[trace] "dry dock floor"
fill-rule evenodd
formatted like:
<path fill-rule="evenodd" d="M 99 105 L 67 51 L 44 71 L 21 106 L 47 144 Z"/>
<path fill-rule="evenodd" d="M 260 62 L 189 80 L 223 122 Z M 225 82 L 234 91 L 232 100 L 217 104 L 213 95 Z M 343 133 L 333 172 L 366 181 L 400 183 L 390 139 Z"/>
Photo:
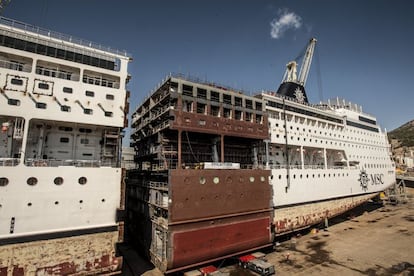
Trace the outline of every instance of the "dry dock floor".
<path fill-rule="evenodd" d="M 414 188 L 408 188 L 408 202 L 404 204 L 393 205 L 389 204 L 383 205 L 367 203 L 349 213 L 335 219 L 326 231 L 314 229 L 303 235 L 297 235 L 286 241 L 279 243 L 275 250 L 268 250 L 266 258 L 269 262 L 275 265 L 277 275 L 402 275 L 414 275 Z M 251 272 L 239 268 L 231 261 L 225 261 L 219 271 L 233 275 L 255 275 Z M 148 268 L 141 270 L 139 274 L 133 273 L 124 275 L 163 275 L 158 269 Z M 134 266 L 138 269 L 137 264 L 129 264 L 130 268 Z"/>

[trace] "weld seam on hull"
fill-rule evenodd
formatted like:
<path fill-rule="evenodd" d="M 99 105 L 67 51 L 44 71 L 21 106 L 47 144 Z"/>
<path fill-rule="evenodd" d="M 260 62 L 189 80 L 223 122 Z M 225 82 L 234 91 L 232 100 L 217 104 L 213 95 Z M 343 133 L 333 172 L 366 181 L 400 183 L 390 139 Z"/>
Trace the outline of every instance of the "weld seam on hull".
<path fill-rule="evenodd" d="M 197 219 L 187 220 L 180 221 L 174 222 L 169 222 L 168 225 L 172 226 L 176 225 L 192 223 L 197 222 L 207 221 L 216 219 L 231 218 L 239 216 L 262 213 L 267 212 L 273 211 L 273 208 L 268 208 L 270 209 L 264 209 L 253 211 L 246 212 L 240 213 L 236 213 L 218 216 L 209 217 Z"/>
<path fill-rule="evenodd" d="M 118 226 L 105 226 L 107 227 L 102 227 L 85 229 L 66 231 L 50 233 L 38 234 L 26 236 L 8 238 L 0 239 L 0 245 L 7 245 L 21 243 L 52 239 L 65 238 L 75 236 L 100 233 L 118 231 Z"/>
<path fill-rule="evenodd" d="M 330 198 L 326 199 L 303 202 L 291 204 L 281 205 L 273 207 L 274 210 L 276 210 L 291 207 L 299 206 L 303 205 L 312 204 L 323 202 L 336 200 L 341 199 L 350 198 L 358 196 L 370 195 L 371 193 L 373 197 L 374 195 L 380 193 L 380 191 L 375 191 L 377 192 L 365 193 L 357 194 L 339 197 Z"/>

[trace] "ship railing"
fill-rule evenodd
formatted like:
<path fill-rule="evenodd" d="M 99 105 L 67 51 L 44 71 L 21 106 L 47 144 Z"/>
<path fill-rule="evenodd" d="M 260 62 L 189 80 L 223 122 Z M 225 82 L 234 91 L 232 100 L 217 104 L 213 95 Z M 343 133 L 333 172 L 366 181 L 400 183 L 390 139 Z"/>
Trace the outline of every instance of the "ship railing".
<path fill-rule="evenodd" d="M 32 68 L 32 66 L 27 64 L 24 64 L 17 62 L 8 61 L 4 60 L 0 60 L 0 67 L 13 70 L 25 72 L 31 72 Z"/>
<path fill-rule="evenodd" d="M 36 69 L 36 74 L 38 74 L 51 77 L 63 79 L 67 80 L 78 81 L 80 80 L 80 75 L 76 73 L 69 72 L 56 69 L 45 68 L 40 66 L 37 66 Z"/>
<path fill-rule="evenodd" d="M 157 189 L 162 190 L 168 190 L 168 183 L 166 182 L 160 182 L 151 181 L 147 182 L 143 185 L 149 188 Z"/>
<path fill-rule="evenodd" d="M 118 167 L 118 166 L 117 162 L 108 160 L 109 161 L 95 160 L 75 160 L 67 159 L 63 160 L 59 159 L 26 159 L 25 161 L 25 165 L 31 167 L 52 167 L 67 166 L 96 168 L 97 167 Z"/>
<path fill-rule="evenodd" d="M 8 166 L 6 167 L 12 166 L 16 166 L 20 163 L 20 159 L 18 158 L 0 158 L 0 166 Z"/>

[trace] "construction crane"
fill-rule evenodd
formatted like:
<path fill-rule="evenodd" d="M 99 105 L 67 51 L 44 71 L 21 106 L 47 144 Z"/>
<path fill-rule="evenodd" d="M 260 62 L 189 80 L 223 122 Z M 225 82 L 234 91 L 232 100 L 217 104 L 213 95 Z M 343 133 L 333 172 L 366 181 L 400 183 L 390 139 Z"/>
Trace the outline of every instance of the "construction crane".
<path fill-rule="evenodd" d="M 6 7 L 11 1 L 12 0 L 0 0 L 0 15 L 2 15 L 4 10 Z"/>
<path fill-rule="evenodd" d="M 286 66 L 286 70 L 281 83 L 277 92 L 280 95 L 295 99 L 303 104 L 308 102 L 304 87 L 309 73 L 310 67 L 312 60 L 316 42 L 317 41 L 315 38 L 311 38 L 305 52 L 299 74 L 299 78 L 297 75 L 297 62 L 293 61 L 289 62 Z"/>

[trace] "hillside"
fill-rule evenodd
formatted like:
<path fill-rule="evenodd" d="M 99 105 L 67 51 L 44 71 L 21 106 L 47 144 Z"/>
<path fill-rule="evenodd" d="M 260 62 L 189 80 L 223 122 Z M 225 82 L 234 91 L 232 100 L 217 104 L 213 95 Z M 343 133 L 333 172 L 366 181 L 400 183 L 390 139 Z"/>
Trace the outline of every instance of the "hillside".
<path fill-rule="evenodd" d="M 388 137 L 390 141 L 393 146 L 393 148 L 410 147 L 414 147 L 414 120 L 413 120 L 388 133 Z"/>

